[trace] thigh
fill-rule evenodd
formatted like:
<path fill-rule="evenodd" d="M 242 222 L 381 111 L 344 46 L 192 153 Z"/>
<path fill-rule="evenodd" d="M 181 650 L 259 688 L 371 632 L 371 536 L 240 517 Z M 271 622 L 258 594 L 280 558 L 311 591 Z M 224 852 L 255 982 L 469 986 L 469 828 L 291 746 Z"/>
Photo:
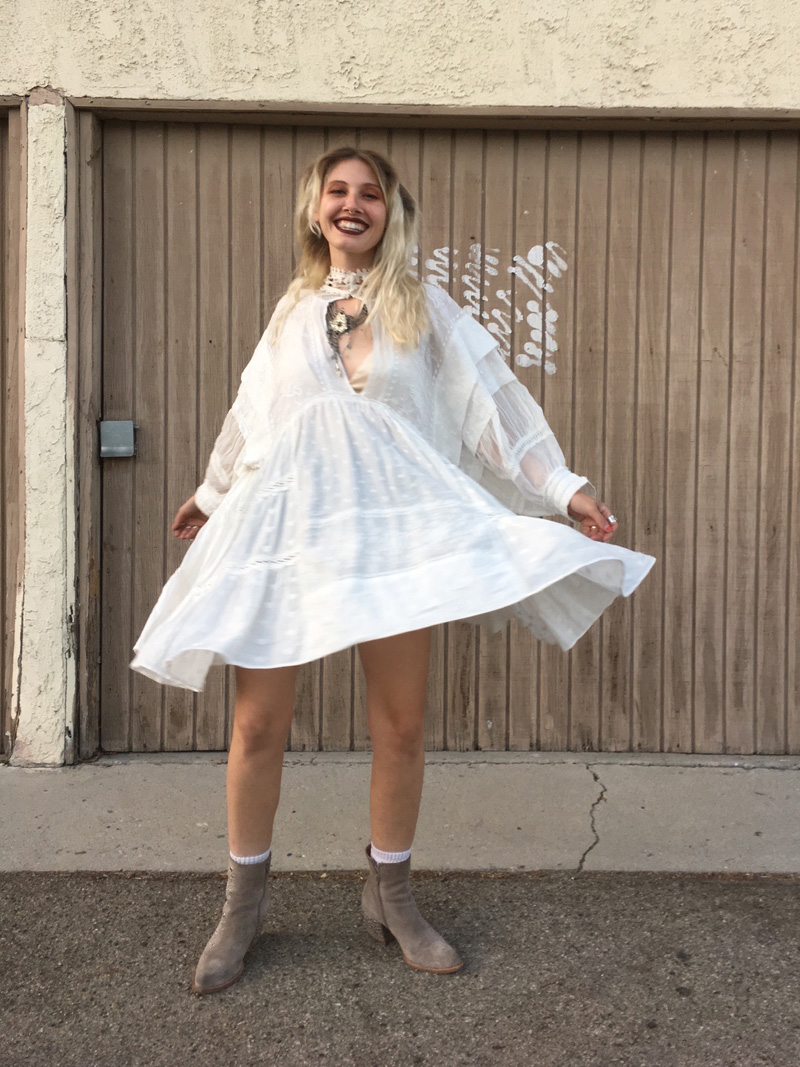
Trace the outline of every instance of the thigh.
<path fill-rule="evenodd" d="M 387 710 L 405 710 L 410 713 L 424 714 L 430 654 L 431 628 L 426 628 L 363 643 L 358 646 L 359 655 L 364 670 L 367 686 L 368 710 L 377 706 Z"/>

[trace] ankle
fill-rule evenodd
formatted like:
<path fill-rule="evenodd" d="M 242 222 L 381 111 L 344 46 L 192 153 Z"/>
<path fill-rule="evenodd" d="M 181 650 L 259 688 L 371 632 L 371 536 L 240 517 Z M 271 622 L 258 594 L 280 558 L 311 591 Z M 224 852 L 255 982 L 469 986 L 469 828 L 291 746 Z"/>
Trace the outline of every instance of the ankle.
<path fill-rule="evenodd" d="M 371 857 L 376 864 L 385 864 L 402 863 L 409 859 L 411 855 L 411 849 L 400 851 L 386 851 L 378 849 L 372 844 L 370 844 L 370 853 Z"/>
<path fill-rule="evenodd" d="M 248 866 L 266 862 L 270 858 L 271 852 L 271 847 L 264 852 L 254 855 L 247 855 L 241 856 L 236 854 L 231 850 L 229 853 L 231 859 L 238 864 Z"/>

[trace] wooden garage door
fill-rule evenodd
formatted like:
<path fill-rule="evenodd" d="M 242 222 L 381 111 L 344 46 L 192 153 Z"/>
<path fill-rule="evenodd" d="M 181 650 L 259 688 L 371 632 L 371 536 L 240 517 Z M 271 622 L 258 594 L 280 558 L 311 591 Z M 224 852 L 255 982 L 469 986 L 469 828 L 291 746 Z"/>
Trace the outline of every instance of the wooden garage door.
<path fill-rule="evenodd" d="M 0 264 L 2 268 L 2 291 L 0 295 L 0 370 L 3 386 L 0 402 L 0 534 L 0 590 L 3 606 L 3 628 L 0 640 L 0 691 L 2 695 L 0 753 L 7 753 L 11 747 L 13 723 L 11 712 L 14 641 L 16 620 L 22 521 L 21 430 L 19 359 L 19 315 L 20 281 L 19 272 L 21 155 L 20 150 L 20 118 L 18 110 L 0 114 Z"/>
<path fill-rule="evenodd" d="M 427 734 L 429 748 L 779 752 L 800 751 L 797 630 L 798 516 L 798 430 L 795 412 L 798 144 L 796 133 L 558 133 L 427 130 L 360 130 L 114 122 L 104 132 L 104 311 L 103 416 L 139 424 L 137 459 L 105 462 L 103 475 L 102 657 L 102 747 L 107 750 L 222 749 L 231 733 L 231 679 L 217 669 L 202 696 L 159 687 L 128 670 L 131 646 L 162 586 L 186 549 L 167 532 L 173 513 L 198 482 L 242 369 L 292 271 L 291 222 L 295 182 L 305 163 L 327 146 L 355 141 L 388 152 L 421 202 L 424 222 L 419 268 L 484 319 L 526 386 L 540 399 L 573 468 L 590 476 L 620 519 L 619 543 L 655 554 L 660 562 L 633 599 L 617 603 L 570 654 L 539 644 L 517 625 L 492 638 L 463 623 L 440 629 L 433 652 Z M 367 748 L 363 685 L 352 652 L 342 652 L 305 669 L 290 743 L 293 749 Z"/>

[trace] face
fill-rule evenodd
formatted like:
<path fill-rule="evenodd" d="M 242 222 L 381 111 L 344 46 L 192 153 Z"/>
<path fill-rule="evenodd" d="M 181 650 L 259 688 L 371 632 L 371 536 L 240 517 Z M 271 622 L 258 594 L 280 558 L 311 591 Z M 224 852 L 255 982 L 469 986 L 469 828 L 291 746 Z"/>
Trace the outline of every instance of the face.
<path fill-rule="evenodd" d="M 387 209 L 381 189 L 374 171 L 361 159 L 349 159 L 336 164 L 328 173 L 323 184 L 319 207 L 315 217 L 329 245 L 332 265 L 347 270 L 371 267 L 375 252 L 385 230 Z"/>

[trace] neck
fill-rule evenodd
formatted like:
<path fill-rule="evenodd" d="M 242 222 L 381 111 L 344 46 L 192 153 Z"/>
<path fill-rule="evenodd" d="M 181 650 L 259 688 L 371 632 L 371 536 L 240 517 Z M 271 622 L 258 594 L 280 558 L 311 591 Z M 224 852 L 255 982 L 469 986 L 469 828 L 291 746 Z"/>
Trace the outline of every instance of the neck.
<path fill-rule="evenodd" d="M 343 253 L 338 250 L 331 250 L 331 254 L 330 258 L 331 266 L 347 272 L 353 272 L 367 270 L 372 268 L 374 261 L 374 255 L 372 252 L 362 255 L 351 255 Z"/>

